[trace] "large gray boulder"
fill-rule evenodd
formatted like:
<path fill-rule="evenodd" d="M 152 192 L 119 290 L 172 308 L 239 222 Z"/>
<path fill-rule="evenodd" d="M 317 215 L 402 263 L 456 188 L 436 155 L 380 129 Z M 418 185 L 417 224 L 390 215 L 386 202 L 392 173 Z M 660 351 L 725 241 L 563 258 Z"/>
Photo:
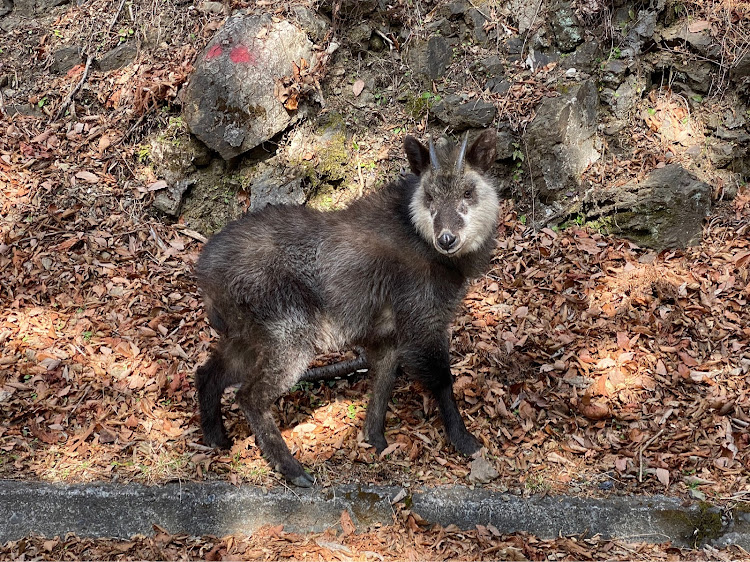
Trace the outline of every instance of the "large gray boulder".
<path fill-rule="evenodd" d="M 183 93 L 183 114 L 191 132 L 227 160 L 237 156 L 257 146 L 285 129 L 305 113 L 306 106 L 302 103 L 298 110 L 288 111 L 274 94 L 275 80 L 293 74 L 293 62 L 299 64 L 302 58 L 312 65 L 312 44 L 305 33 L 287 21 L 274 22 L 270 15 L 255 16 L 237 15 L 228 19 L 225 25 L 209 43 L 198 59 L 195 70 Z"/>
<path fill-rule="evenodd" d="M 485 128 L 489 126 L 495 118 L 497 111 L 495 104 L 478 99 L 464 102 L 461 96 L 451 94 L 447 96 L 432 107 L 432 111 L 435 117 L 444 123 L 448 125 L 455 131 L 460 131 L 470 128 Z"/>
<path fill-rule="evenodd" d="M 571 191 L 577 192 L 582 184 L 581 175 L 600 155 L 594 146 L 598 100 L 597 85 L 592 79 L 584 82 L 560 87 L 561 95 L 553 98 L 546 98 L 540 105 L 535 118 L 527 128 L 525 141 L 528 151 L 528 164 L 534 171 L 535 175 L 541 172 L 541 182 L 535 182 L 539 199 L 545 203 L 552 203 Z"/>
<path fill-rule="evenodd" d="M 590 193 L 584 205 L 586 219 L 613 234 L 624 236 L 640 245 L 660 250 L 671 248 L 682 248 L 700 243 L 702 236 L 702 222 L 710 211 L 711 197 L 711 187 L 693 176 L 679 164 L 671 164 L 662 168 L 653 170 L 643 181 L 630 183 L 623 186 L 603 189 Z"/>

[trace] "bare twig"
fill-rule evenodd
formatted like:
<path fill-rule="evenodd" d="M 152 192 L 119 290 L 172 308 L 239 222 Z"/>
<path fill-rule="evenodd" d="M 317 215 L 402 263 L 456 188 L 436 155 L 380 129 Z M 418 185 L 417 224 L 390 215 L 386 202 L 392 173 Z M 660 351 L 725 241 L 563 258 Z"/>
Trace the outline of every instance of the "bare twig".
<path fill-rule="evenodd" d="M 535 13 L 529 25 L 529 33 L 531 28 L 535 25 L 537 19 L 543 3 L 543 0 L 539 0 Z M 525 35 L 520 54 L 523 60 L 523 55 L 526 45 L 529 34 L 528 31 Z"/>
<path fill-rule="evenodd" d="M 86 64 L 81 79 L 66 97 L 55 116 L 53 121 L 60 119 L 65 113 L 72 102 L 75 96 L 85 82 L 87 78 L 89 70 L 94 58 L 90 53 L 87 57 Z"/>
<path fill-rule="evenodd" d="M 639 483 L 642 483 L 643 469 L 643 451 L 647 449 L 664 431 L 662 428 L 657 434 L 650 438 L 639 450 L 639 470 L 638 479 Z"/>
<path fill-rule="evenodd" d="M 64 115 L 73 101 L 74 98 L 85 82 L 89 72 L 90 67 L 94 59 L 94 53 L 88 53 L 85 67 L 81 79 L 66 97 L 63 103 L 58 110 L 53 120 L 58 120 Z M 125 0 L 120 0 L 118 7 L 108 27 L 104 33 L 107 34 L 110 32 L 119 16 L 125 3 Z"/>

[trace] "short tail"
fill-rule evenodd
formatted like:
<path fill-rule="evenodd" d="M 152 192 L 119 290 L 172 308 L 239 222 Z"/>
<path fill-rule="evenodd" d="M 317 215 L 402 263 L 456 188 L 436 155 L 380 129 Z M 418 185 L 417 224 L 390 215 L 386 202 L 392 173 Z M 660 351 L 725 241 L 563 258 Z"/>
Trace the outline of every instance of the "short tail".
<path fill-rule="evenodd" d="M 305 371 L 300 380 L 309 382 L 334 380 L 335 379 L 351 375 L 359 371 L 368 369 L 369 367 L 363 348 L 356 348 L 358 355 L 356 358 L 339 362 L 324 366 L 311 368 Z"/>

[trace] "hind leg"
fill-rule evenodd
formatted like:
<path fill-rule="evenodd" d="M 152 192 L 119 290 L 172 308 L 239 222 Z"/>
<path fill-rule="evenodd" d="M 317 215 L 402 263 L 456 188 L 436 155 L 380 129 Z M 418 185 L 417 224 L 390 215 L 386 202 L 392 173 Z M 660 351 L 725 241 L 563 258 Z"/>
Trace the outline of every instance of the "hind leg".
<path fill-rule="evenodd" d="M 370 445 L 374 446 L 378 453 L 382 452 L 388 445 L 384 435 L 386 414 L 394 383 L 399 371 L 397 360 L 398 356 L 396 350 L 392 348 L 375 350 L 370 348 L 366 352 L 373 376 L 373 391 L 367 408 L 364 431 L 365 439 Z"/>
<path fill-rule="evenodd" d="M 290 482 L 301 487 L 311 487 L 314 483 L 314 478 L 305 471 L 301 463 L 293 457 L 283 438 L 271 412 L 271 408 L 276 400 L 290 389 L 300 379 L 314 354 L 285 349 L 285 357 L 263 357 L 256 366 L 258 376 L 246 382 L 239 390 L 237 398 L 255 436 L 257 444 L 270 464 Z"/>
<path fill-rule="evenodd" d="M 205 443 L 211 447 L 230 448 L 232 444 L 232 440 L 228 436 L 222 419 L 221 408 L 221 399 L 224 389 L 235 382 L 226 367 L 219 351 L 215 351 L 206 363 L 196 370 L 196 384 L 198 396 L 201 424 Z"/>

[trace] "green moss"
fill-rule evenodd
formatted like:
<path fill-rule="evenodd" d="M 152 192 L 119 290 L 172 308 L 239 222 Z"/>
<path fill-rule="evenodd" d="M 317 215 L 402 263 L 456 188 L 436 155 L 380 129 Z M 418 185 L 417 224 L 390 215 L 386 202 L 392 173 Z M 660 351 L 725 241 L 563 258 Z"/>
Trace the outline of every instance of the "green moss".
<path fill-rule="evenodd" d="M 340 207 L 335 198 L 336 190 L 331 184 L 320 183 L 313 193 L 308 202 L 308 206 L 315 209 L 325 211 L 334 210 Z"/>
<path fill-rule="evenodd" d="M 604 234 L 615 234 L 624 236 L 641 245 L 650 246 L 659 235 L 658 225 L 664 224 L 664 215 L 670 211 L 666 210 L 653 212 L 644 217 L 642 212 L 630 211 L 619 212 L 612 215 L 600 217 L 594 220 L 584 222 L 583 226 Z M 653 225 L 648 229 L 642 228 L 644 224 Z"/>
<path fill-rule="evenodd" d="M 419 95 L 415 95 L 407 94 L 404 96 L 406 104 L 405 105 L 405 110 L 413 119 L 418 120 L 422 118 L 440 98 L 430 92 L 424 92 Z"/>
<path fill-rule="evenodd" d="M 684 538 L 692 544 L 693 548 L 698 548 L 704 541 L 715 539 L 721 536 L 722 526 L 721 515 L 709 502 L 699 502 L 699 507 L 697 512 L 687 512 L 680 510 L 663 510 L 655 513 L 665 522 L 676 529 Z"/>
<path fill-rule="evenodd" d="M 330 180 L 341 180 L 345 178 L 347 165 L 350 159 L 350 153 L 348 149 L 346 135 L 342 132 L 336 132 L 318 156 L 318 162 L 316 168 L 316 172 L 319 177 L 324 177 Z"/>
<path fill-rule="evenodd" d="M 356 159 L 352 157 L 352 149 L 345 131 L 343 119 L 339 114 L 327 114 L 327 119 L 319 124 L 317 129 L 312 134 L 319 139 L 315 143 L 315 156 L 312 160 L 290 161 L 290 165 L 300 170 L 311 195 L 310 203 L 314 208 L 329 209 L 336 207 L 335 189 L 331 184 L 337 185 L 356 176 Z"/>
<path fill-rule="evenodd" d="M 138 161 L 142 164 L 148 164 L 151 160 L 151 147 L 146 144 L 139 144 L 136 149 L 136 154 Z"/>

